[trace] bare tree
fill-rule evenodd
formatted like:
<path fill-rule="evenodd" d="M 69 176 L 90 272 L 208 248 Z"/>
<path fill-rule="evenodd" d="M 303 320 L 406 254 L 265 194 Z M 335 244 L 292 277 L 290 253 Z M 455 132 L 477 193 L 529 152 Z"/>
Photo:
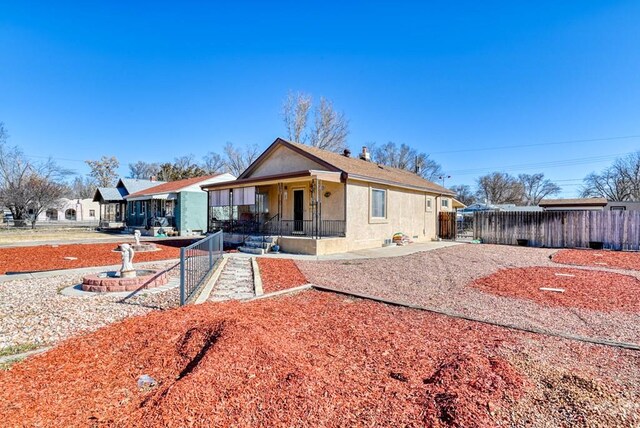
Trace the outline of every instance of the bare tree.
<path fill-rule="evenodd" d="M 640 201 L 640 150 L 622 158 L 617 159 L 612 166 L 605 168 L 600 174 L 592 173 L 586 176 L 583 182 L 581 193 L 582 197 L 603 197 L 612 201 Z"/>
<path fill-rule="evenodd" d="M 30 217 L 33 228 L 39 214 L 45 209 L 53 205 L 62 197 L 66 187 L 63 183 L 64 179 L 70 172 L 60 167 L 50 159 L 41 163 L 31 163 L 18 147 L 6 148 L 7 133 L 3 126 L 0 126 L 0 205 L 6 206 L 11 212 L 16 225 L 25 225 L 26 221 Z"/>
<path fill-rule="evenodd" d="M 152 177 L 157 176 L 160 168 L 159 164 L 155 163 L 150 163 L 142 161 L 137 162 L 129 165 L 129 178 L 142 179 L 149 179 Z"/>
<path fill-rule="evenodd" d="M 116 157 L 112 156 L 113 157 L 102 156 L 100 160 L 88 160 L 84 162 L 91 168 L 90 176 L 95 179 L 97 186 L 102 187 L 111 187 L 115 185 L 118 177 L 117 170 L 119 166 L 119 162 Z"/>
<path fill-rule="evenodd" d="M 342 152 L 347 146 L 346 140 L 349 133 L 348 121 L 344 114 L 335 110 L 332 102 L 321 96 L 319 103 L 314 108 L 311 96 L 303 93 L 289 93 L 283 104 L 282 112 L 288 138 L 294 141 L 312 145 L 321 149 L 337 152 Z M 310 125 L 308 120 L 310 112 L 313 112 L 313 123 Z"/>
<path fill-rule="evenodd" d="M 550 180 L 544 178 L 544 173 L 539 173 L 535 174 L 522 174 L 518 175 L 518 180 L 522 188 L 523 196 L 523 204 L 532 206 L 538 205 L 540 201 L 548 196 L 560 193 L 561 188 Z"/>
<path fill-rule="evenodd" d="M 468 206 L 476 202 L 476 198 L 471 189 L 470 185 L 457 185 L 450 187 L 450 190 L 454 191 L 456 194 L 455 198 L 462 203 Z"/>
<path fill-rule="evenodd" d="M 336 112 L 331 101 L 321 97 L 320 102 L 314 113 L 314 125 L 311 131 L 310 140 L 310 144 L 315 147 L 326 150 L 337 152 L 341 152 L 347 147 L 346 140 L 349 133 L 348 125 L 348 121 L 343 113 Z"/>
<path fill-rule="evenodd" d="M 47 165 L 47 169 L 31 174 L 27 181 L 27 186 L 29 187 L 30 199 L 28 205 L 29 214 L 31 219 L 31 227 L 35 228 L 38 216 L 47 209 L 60 206 L 60 199 L 64 196 L 67 189 L 63 183 L 54 180 L 41 173 L 45 171 L 50 172 L 52 167 Z"/>
<path fill-rule="evenodd" d="M 307 143 L 308 136 L 305 133 L 309 114 L 312 104 L 312 99 L 309 95 L 299 92 L 295 93 L 289 90 L 282 107 L 282 114 L 287 132 L 287 139 L 301 143 Z"/>
<path fill-rule="evenodd" d="M 223 158 L 217 153 L 213 152 L 209 152 L 203 159 L 201 166 L 207 174 L 212 174 L 221 173 L 225 171 L 225 162 Z"/>
<path fill-rule="evenodd" d="M 379 146 L 374 143 L 368 143 L 371 155 L 371 160 L 376 163 L 413 172 L 428 180 L 433 180 L 443 173 L 440 165 L 435 161 L 429 158 L 428 154 L 418 152 L 404 143 L 399 145 L 393 142 L 389 142 Z"/>
<path fill-rule="evenodd" d="M 256 160 L 259 154 L 259 150 L 257 145 L 248 145 L 241 147 L 234 146 L 231 142 L 227 142 L 224 148 L 224 152 L 226 169 L 228 171 L 236 177 L 242 174 L 249 166 L 252 163 Z"/>
<path fill-rule="evenodd" d="M 495 172 L 482 176 L 477 179 L 477 191 L 476 195 L 479 200 L 485 201 L 490 204 L 501 204 L 512 203 L 519 204 L 523 199 L 523 191 L 522 186 L 516 178 L 506 173 Z"/>
<path fill-rule="evenodd" d="M 93 197 L 96 189 L 95 181 L 90 178 L 84 178 L 80 176 L 76 176 L 73 181 L 69 187 L 68 191 L 72 196 L 73 198 L 84 199 Z"/>

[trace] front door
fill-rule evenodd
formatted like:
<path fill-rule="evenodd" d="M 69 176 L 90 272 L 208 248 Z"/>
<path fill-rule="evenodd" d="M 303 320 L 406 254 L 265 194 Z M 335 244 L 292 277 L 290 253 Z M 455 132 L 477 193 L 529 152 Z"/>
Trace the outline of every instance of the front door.
<path fill-rule="evenodd" d="M 302 233 L 304 229 L 303 225 L 304 213 L 304 190 L 300 189 L 301 190 L 293 190 L 293 206 L 294 232 L 298 232 Z"/>

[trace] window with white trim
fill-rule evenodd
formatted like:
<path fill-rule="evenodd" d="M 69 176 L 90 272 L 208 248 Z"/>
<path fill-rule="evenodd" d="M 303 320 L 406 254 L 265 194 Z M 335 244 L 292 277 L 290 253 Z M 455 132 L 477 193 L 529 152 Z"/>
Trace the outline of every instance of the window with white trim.
<path fill-rule="evenodd" d="M 445 208 L 448 208 L 449 206 L 449 200 L 447 199 L 442 199 L 441 202 L 441 206 Z"/>
<path fill-rule="evenodd" d="M 426 203 L 425 208 L 427 211 L 431 211 L 432 209 L 432 199 L 429 197 L 426 198 Z"/>
<path fill-rule="evenodd" d="M 371 218 L 386 218 L 387 214 L 386 207 L 386 190 L 382 189 L 375 189 L 371 188 Z"/>

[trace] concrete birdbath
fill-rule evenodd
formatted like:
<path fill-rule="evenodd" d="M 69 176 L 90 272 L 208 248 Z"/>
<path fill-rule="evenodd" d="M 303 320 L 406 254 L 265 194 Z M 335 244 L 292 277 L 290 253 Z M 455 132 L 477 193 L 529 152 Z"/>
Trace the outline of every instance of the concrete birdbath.
<path fill-rule="evenodd" d="M 133 259 L 136 252 L 130 244 L 122 244 L 119 246 L 122 256 L 122 266 L 120 271 L 109 271 L 88 275 L 83 277 L 82 290 L 93 292 L 115 292 L 132 291 L 142 289 L 157 287 L 168 283 L 169 279 L 165 271 L 161 270 L 144 269 L 135 269 L 133 266 Z"/>

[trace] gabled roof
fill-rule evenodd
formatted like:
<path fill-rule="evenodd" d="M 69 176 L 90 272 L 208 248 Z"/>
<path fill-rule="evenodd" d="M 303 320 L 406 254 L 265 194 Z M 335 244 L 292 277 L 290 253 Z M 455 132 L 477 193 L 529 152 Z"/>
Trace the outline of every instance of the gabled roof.
<path fill-rule="evenodd" d="M 124 201 L 122 191 L 125 189 L 120 189 L 113 187 L 98 187 L 94 195 L 93 200 L 94 202 L 103 201 L 115 202 L 113 201 Z"/>
<path fill-rule="evenodd" d="M 164 182 L 161 184 L 127 195 L 127 198 L 131 197 L 146 196 L 157 194 L 172 193 L 183 191 L 185 189 L 194 185 L 205 182 L 213 178 L 221 176 L 225 174 L 220 173 L 211 175 L 203 176 L 168 182 Z"/>
<path fill-rule="evenodd" d="M 542 207 L 548 207 L 569 206 L 573 207 L 582 206 L 606 206 L 608 202 L 606 198 L 576 198 L 572 199 L 544 199 L 540 201 L 538 205 Z"/>
<path fill-rule="evenodd" d="M 452 191 L 425 179 L 412 172 L 396 168 L 388 167 L 354 157 L 347 157 L 340 154 L 297 143 L 287 141 L 278 137 L 265 152 L 240 175 L 239 179 L 247 179 L 259 164 L 265 160 L 278 146 L 285 146 L 325 167 L 328 171 L 342 172 L 351 178 L 377 181 L 394 185 L 405 186 L 422 189 L 441 194 L 454 195 Z"/>
<path fill-rule="evenodd" d="M 120 178 L 116 186 L 119 188 L 123 187 L 126 189 L 126 193 L 123 196 L 129 195 L 158 185 L 166 183 L 167 182 L 162 181 L 128 178 Z"/>

